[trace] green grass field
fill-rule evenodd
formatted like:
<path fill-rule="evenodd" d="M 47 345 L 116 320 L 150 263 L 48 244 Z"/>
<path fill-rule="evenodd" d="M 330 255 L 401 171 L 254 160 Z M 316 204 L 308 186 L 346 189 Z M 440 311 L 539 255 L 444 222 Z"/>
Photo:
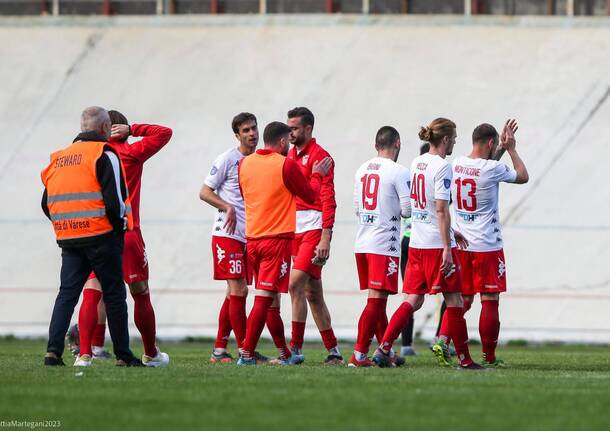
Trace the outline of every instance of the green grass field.
<path fill-rule="evenodd" d="M 161 343 L 173 361 L 167 369 L 129 369 L 113 367 L 114 361 L 98 361 L 89 369 L 76 369 L 72 366 L 49 368 L 42 367 L 44 341 L 4 339 L 0 341 L 0 421 L 20 421 L 59 420 L 62 429 L 147 430 L 351 430 L 403 429 L 408 430 L 610 430 L 610 347 L 549 346 L 543 347 L 502 347 L 499 355 L 510 364 L 510 368 L 477 373 L 438 368 L 424 345 L 418 347 L 419 355 L 410 361 L 405 369 L 357 369 L 324 366 L 322 362 L 325 354 L 320 345 L 306 346 L 306 364 L 289 367 L 269 366 L 245 367 L 208 364 L 211 343 Z M 262 344 L 260 351 L 271 355 L 275 350 L 268 344 Z M 478 356 L 479 346 L 471 346 Z M 141 353 L 141 346 L 136 345 L 134 350 Z M 350 345 L 341 346 L 348 353 Z M 65 357 L 72 363 L 69 351 Z"/>

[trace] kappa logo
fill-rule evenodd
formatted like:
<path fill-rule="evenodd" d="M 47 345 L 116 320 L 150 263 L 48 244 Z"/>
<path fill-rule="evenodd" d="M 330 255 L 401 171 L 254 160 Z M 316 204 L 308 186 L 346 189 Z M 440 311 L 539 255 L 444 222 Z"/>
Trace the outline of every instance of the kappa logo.
<path fill-rule="evenodd" d="M 505 274 L 506 270 L 506 267 L 504 262 L 499 258 L 498 259 L 498 273 L 499 277 L 501 277 Z"/>
<path fill-rule="evenodd" d="M 395 260 L 391 258 L 389 260 L 387 271 L 388 271 L 387 274 L 388 277 L 391 276 L 397 272 L 398 268 L 398 266 Z"/>
<path fill-rule="evenodd" d="M 302 164 L 303 166 L 307 165 L 308 159 L 309 159 L 309 155 L 304 155 L 306 156 L 303 156 L 302 160 Z"/>
<path fill-rule="evenodd" d="M 219 265 L 225 257 L 225 252 L 217 243 L 216 245 L 216 255 L 218 262 Z"/>
<path fill-rule="evenodd" d="M 282 260 L 282 263 L 280 269 L 280 278 L 284 277 L 287 274 L 288 270 L 288 263 L 284 260 Z"/>

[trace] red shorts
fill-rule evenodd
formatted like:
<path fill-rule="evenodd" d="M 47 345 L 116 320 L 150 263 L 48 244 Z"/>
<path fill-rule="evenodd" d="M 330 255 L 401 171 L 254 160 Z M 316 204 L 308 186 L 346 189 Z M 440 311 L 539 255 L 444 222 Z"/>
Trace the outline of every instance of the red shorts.
<path fill-rule="evenodd" d="M 123 278 L 125 283 L 129 284 L 137 282 L 146 281 L 149 279 L 149 270 L 144 241 L 139 227 L 133 230 L 125 232 L 124 240 L 123 261 Z M 92 271 L 88 278 L 89 279 L 97 278 Z"/>
<path fill-rule="evenodd" d="M 399 258 L 390 256 L 367 253 L 355 253 L 360 286 L 360 290 L 373 289 L 388 292 L 395 295 L 398 291 Z"/>
<path fill-rule="evenodd" d="M 256 282 L 255 289 L 266 290 L 281 293 L 288 293 L 289 277 L 291 261 L 291 252 L 292 238 L 262 238 L 260 239 L 248 239 L 247 244 L 247 254 L 248 264 L 252 269 Z"/>
<path fill-rule="evenodd" d="M 403 292 L 409 294 L 418 294 L 457 293 L 461 292 L 461 283 L 459 262 L 455 248 L 452 249 L 452 254 L 455 267 L 455 271 L 446 277 L 441 274 L 440 268 L 442 261 L 443 249 L 425 249 L 409 248 L 407 265 L 404 279 Z"/>
<path fill-rule="evenodd" d="M 321 278 L 322 266 L 313 264 L 316 248 L 321 238 L 322 231 L 320 228 L 315 230 L 307 231 L 302 233 L 296 234 L 292 244 L 293 269 L 300 270 L 307 273 L 314 279 L 318 280 Z"/>
<path fill-rule="evenodd" d="M 459 250 L 457 253 L 461 268 L 462 292 L 465 295 L 473 295 L 477 293 L 497 293 L 506 291 L 506 271 L 505 260 L 503 250 L 484 252 L 474 252 Z"/>
<path fill-rule="evenodd" d="M 246 263 L 246 257 L 245 244 L 237 240 L 226 237 L 212 236 L 212 243 L 211 243 L 214 266 L 214 280 L 240 279 L 244 277 L 249 285 L 252 278 L 248 270 L 248 266 Z"/>

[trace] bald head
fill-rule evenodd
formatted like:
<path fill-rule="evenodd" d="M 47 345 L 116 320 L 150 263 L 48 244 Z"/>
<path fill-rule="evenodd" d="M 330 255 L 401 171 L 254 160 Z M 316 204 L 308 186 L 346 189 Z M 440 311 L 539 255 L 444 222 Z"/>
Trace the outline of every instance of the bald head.
<path fill-rule="evenodd" d="M 111 123 L 110 117 L 107 111 L 103 108 L 95 106 L 86 108 L 82 113 L 81 118 L 81 132 L 97 132 L 107 139 L 110 137 Z"/>

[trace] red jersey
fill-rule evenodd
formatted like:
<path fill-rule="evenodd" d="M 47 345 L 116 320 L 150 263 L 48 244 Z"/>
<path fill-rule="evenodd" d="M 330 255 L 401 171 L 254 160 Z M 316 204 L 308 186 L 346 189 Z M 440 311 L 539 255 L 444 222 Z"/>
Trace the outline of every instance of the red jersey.
<path fill-rule="evenodd" d="M 168 143 L 172 135 L 172 130 L 166 127 L 157 125 L 137 124 L 131 124 L 131 135 L 135 137 L 143 137 L 143 139 L 131 144 L 124 142 L 110 140 L 109 143 L 118 153 L 125 170 L 127 186 L 129 193 L 133 213 L 134 227 L 138 228 L 140 225 L 139 211 L 140 201 L 141 179 L 143 170 L 143 164 Z"/>
<path fill-rule="evenodd" d="M 334 183 L 334 160 L 333 164 L 327 175 L 323 178 L 319 196 L 313 204 L 306 202 L 297 195 L 296 202 L 297 211 L 304 210 L 314 210 L 322 212 L 322 228 L 328 229 L 332 229 L 334 225 L 336 206 Z M 331 155 L 318 144 L 313 137 L 304 147 L 303 149 L 297 152 L 296 145 L 289 150 L 287 157 L 295 161 L 308 182 L 310 181 L 314 163 L 321 160 Z"/>

